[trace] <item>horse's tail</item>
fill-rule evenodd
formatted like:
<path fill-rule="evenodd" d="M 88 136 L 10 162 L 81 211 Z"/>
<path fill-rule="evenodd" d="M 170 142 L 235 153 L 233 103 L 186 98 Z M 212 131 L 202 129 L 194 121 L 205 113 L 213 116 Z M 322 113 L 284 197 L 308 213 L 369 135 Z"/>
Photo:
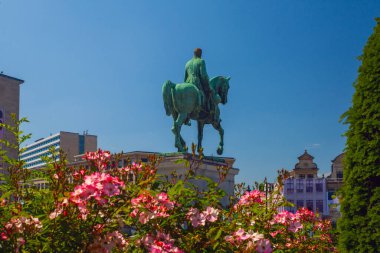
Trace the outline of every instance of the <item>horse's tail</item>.
<path fill-rule="evenodd" d="M 173 83 L 169 80 L 167 80 L 163 85 L 162 90 L 164 105 L 167 117 L 168 116 L 170 116 L 173 112 L 174 107 L 173 104 L 173 99 L 172 95 L 175 84 Z"/>

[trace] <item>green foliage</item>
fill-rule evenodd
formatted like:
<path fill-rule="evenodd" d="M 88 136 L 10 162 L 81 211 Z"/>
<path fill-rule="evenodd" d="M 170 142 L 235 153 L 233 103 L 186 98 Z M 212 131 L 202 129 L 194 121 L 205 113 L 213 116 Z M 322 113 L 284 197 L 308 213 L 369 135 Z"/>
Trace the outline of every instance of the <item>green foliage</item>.
<path fill-rule="evenodd" d="M 378 17 L 377 23 L 373 33 L 369 38 L 363 51 L 363 55 L 359 58 L 362 62 L 358 72 L 358 78 L 354 84 L 355 90 L 351 107 L 342 117 L 345 123 L 349 125 L 349 129 L 345 134 L 347 138 L 346 149 L 344 161 L 344 186 L 342 190 L 342 201 L 341 205 L 342 217 L 338 223 L 338 227 L 340 232 L 339 240 L 340 252 L 379 252 L 380 246 L 380 20 Z"/>
<path fill-rule="evenodd" d="M 129 162 L 122 167 L 117 165 L 123 158 L 121 154 L 112 155 L 108 152 L 100 150 L 84 154 L 87 165 L 68 166 L 63 152 L 50 149 L 51 156 L 43 158 L 47 165 L 43 168 L 33 171 L 23 168 L 25 163 L 16 159 L 9 159 L 3 152 L 3 157 L 9 162 L 6 167 L 8 173 L 3 175 L 4 183 L 0 185 L 0 252 L 178 252 L 316 252 L 334 252 L 335 248 L 331 244 L 329 221 L 323 221 L 306 209 L 301 209 L 295 214 L 278 211 L 287 203 L 281 194 L 282 184 L 276 184 L 273 190 L 269 191 L 266 182 L 255 184 L 255 190 L 249 191 L 244 184 L 237 186 L 237 193 L 230 198 L 230 205 L 222 208 L 221 201 L 225 194 L 219 187 L 228 173 L 228 168 L 217 168 L 220 181 L 216 182 L 199 174 L 203 154 L 195 155 L 195 146 L 192 146 L 193 153 L 180 162 L 186 167 L 186 171 L 178 172 L 174 171 L 166 177 L 157 174 L 159 158 L 153 157 L 146 163 L 133 163 Z M 20 122 L 15 122 L 16 127 L 10 130 L 18 141 L 25 140 L 18 128 Z M 43 180 L 49 184 L 48 189 L 37 189 L 34 185 L 36 180 Z M 19 144 L 8 143 L 17 148 Z"/>

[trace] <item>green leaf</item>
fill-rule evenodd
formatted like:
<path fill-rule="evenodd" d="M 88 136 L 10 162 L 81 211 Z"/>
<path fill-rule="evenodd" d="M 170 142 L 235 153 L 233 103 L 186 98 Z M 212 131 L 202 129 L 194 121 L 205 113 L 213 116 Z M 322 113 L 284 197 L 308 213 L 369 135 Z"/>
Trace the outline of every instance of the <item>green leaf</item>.
<path fill-rule="evenodd" d="M 219 229 L 217 233 L 214 238 L 214 240 L 218 240 L 222 234 L 223 230 L 222 232 L 222 229 Z"/>

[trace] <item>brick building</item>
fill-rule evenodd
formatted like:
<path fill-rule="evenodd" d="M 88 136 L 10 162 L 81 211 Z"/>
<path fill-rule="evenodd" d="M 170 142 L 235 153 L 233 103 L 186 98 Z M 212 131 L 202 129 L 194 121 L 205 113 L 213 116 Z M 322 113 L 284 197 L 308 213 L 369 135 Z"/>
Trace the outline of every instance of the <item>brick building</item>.
<path fill-rule="evenodd" d="M 20 159 L 25 161 L 25 168 L 31 169 L 35 169 L 46 165 L 42 158 L 44 156 L 51 156 L 50 149 L 53 148 L 56 150 L 62 149 L 67 156 L 66 159 L 70 162 L 74 161 L 74 157 L 78 155 L 83 154 L 90 151 L 97 151 L 97 136 L 93 135 L 90 135 L 86 133 L 82 134 L 60 131 L 59 133 L 43 138 L 36 140 L 35 142 L 25 146 L 23 153 L 20 154 Z"/>
<path fill-rule="evenodd" d="M 15 114 L 17 121 L 19 118 L 20 90 L 20 85 L 25 82 L 20 79 L 16 78 L 0 73 L 0 123 L 4 123 L 8 125 L 14 126 L 13 122 L 11 118 L 11 114 Z M 0 126 L 0 139 L 4 140 L 17 145 L 15 137 L 8 131 L 4 128 Z M 18 148 L 10 149 L 6 149 L 4 144 L 0 143 L 0 149 L 7 151 L 7 154 L 10 158 L 17 159 L 18 155 Z M 4 171 L 5 164 L 0 160 L 0 173 Z"/>

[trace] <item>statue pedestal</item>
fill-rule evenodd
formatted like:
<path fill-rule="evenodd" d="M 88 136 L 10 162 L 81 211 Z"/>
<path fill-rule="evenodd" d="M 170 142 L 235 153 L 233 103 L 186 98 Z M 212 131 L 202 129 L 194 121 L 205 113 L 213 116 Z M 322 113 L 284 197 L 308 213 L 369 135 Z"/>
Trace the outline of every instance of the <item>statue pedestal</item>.
<path fill-rule="evenodd" d="M 234 158 L 224 157 L 215 157 L 205 156 L 199 164 L 199 166 L 196 170 L 196 175 L 208 177 L 215 182 L 220 182 L 220 177 L 218 171 L 218 167 L 225 166 L 229 168 L 228 172 L 223 182 L 218 186 L 226 192 L 226 196 L 222 199 L 222 205 L 227 206 L 230 196 L 234 195 L 235 176 L 239 173 L 239 169 L 233 167 L 235 160 Z M 172 172 L 175 171 L 178 176 L 182 176 L 182 178 L 189 169 L 184 163 L 175 163 L 179 160 L 187 160 L 191 163 L 193 161 L 197 162 L 199 161 L 198 157 L 192 157 L 192 155 L 188 153 L 166 153 L 150 152 L 136 151 L 134 152 L 130 152 L 123 154 L 124 157 L 128 157 L 132 161 L 147 161 L 147 157 L 154 155 L 161 158 L 158 168 L 158 174 L 170 177 Z M 193 183 L 201 189 L 207 189 L 207 183 L 203 180 L 198 180 Z"/>

